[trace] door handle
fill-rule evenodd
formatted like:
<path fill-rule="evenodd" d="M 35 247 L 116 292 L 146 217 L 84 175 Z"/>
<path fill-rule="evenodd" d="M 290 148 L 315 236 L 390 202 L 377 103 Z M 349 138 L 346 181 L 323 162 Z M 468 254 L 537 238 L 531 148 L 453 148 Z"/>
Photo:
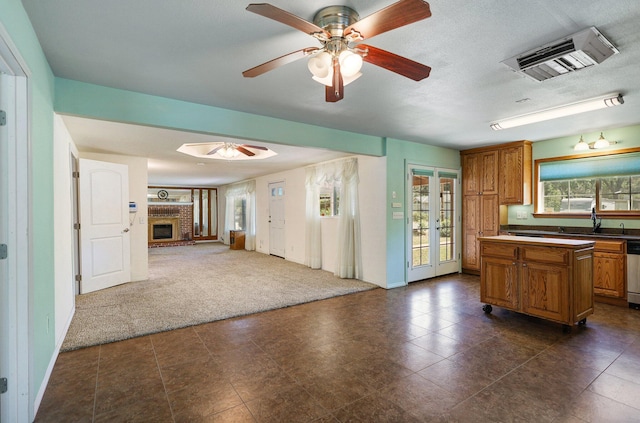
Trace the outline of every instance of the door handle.
<path fill-rule="evenodd" d="M 130 229 L 129 228 L 125 228 L 123 231 L 123 233 L 126 233 L 130 231 Z"/>

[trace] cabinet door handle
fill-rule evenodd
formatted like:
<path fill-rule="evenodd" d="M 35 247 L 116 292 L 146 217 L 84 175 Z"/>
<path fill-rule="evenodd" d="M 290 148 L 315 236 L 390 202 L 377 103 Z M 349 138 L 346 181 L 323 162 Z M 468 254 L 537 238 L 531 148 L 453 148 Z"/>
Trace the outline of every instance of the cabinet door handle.
<path fill-rule="evenodd" d="M 523 267 L 527 267 L 527 264 L 525 263 L 522 264 Z"/>

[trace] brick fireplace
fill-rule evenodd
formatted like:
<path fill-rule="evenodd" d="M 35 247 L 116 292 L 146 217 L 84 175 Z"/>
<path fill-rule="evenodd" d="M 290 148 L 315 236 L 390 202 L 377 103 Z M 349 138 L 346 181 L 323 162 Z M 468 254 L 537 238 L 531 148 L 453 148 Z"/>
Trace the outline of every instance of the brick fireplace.
<path fill-rule="evenodd" d="M 193 210 L 191 205 L 148 205 L 148 247 L 160 247 L 190 245 L 194 244 L 193 237 Z"/>

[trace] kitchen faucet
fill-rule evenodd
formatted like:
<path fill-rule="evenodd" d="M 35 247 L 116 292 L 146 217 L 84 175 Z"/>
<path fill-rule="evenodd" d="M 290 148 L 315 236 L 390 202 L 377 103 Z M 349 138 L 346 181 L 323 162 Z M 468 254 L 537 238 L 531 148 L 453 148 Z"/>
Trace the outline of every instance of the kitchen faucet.
<path fill-rule="evenodd" d="M 591 215 L 591 219 L 593 223 L 593 231 L 594 233 L 598 232 L 601 226 L 601 224 L 602 218 L 598 218 L 596 214 L 595 208 L 592 208 Z M 597 219 L 599 219 L 599 222 L 596 223 Z"/>

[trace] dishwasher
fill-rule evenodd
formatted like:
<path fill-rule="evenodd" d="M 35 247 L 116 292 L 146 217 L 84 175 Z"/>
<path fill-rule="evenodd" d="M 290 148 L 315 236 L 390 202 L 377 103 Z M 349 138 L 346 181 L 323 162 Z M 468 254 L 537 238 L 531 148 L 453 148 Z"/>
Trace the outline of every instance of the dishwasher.
<path fill-rule="evenodd" d="M 627 299 L 631 308 L 640 309 L 640 240 L 627 240 L 627 286 L 628 294 Z"/>

